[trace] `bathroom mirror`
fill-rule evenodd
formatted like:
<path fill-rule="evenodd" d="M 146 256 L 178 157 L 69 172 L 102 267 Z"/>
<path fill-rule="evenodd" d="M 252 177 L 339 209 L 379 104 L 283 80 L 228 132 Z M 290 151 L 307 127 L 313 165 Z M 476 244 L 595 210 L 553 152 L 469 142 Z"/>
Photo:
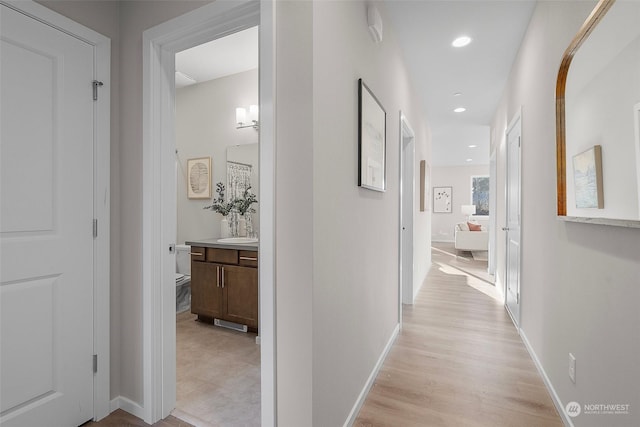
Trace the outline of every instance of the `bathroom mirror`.
<path fill-rule="evenodd" d="M 558 75 L 556 95 L 556 110 L 558 197 L 557 214 L 567 220 L 634 227 L 640 227 L 640 27 L 640 2 L 600 0 L 565 52 Z"/>
<path fill-rule="evenodd" d="M 240 197 L 247 185 L 251 185 L 251 192 L 258 197 L 258 202 L 252 206 L 256 211 L 252 216 L 254 232 L 259 230 L 259 214 L 260 208 L 259 185 L 259 158 L 258 143 L 229 146 L 226 152 L 227 178 L 227 197 Z"/>

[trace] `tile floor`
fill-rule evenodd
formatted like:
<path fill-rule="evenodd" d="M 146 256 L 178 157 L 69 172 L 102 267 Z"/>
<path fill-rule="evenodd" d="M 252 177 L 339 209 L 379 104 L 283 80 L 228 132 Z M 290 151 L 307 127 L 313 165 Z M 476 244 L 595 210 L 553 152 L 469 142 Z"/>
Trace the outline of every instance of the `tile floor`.
<path fill-rule="evenodd" d="M 233 331 L 195 320 L 196 316 L 187 311 L 176 316 L 177 353 L 177 403 L 172 415 L 199 427 L 220 426 L 260 426 L 260 346 L 255 343 L 256 334 Z"/>

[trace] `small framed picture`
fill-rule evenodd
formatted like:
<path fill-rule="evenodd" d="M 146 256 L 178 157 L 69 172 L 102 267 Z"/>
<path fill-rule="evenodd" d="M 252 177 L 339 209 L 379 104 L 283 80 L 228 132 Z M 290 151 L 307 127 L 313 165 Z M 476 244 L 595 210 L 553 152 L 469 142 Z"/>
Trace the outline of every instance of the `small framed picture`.
<path fill-rule="evenodd" d="M 421 160 L 420 163 L 420 212 L 429 211 L 430 207 L 429 206 L 430 196 L 429 191 L 430 185 L 429 181 L 430 175 L 430 169 L 425 160 Z"/>
<path fill-rule="evenodd" d="M 591 148 L 579 154 L 573 156 L 574 182 L 576 208 L 587 208 L 604 209 L 604 201 L 602 171 L 602 151 L 600 145 L 596 145 Z"/>
<path fill-rule="evenodd" d="M 433 213 L 452 213 L 452 187 L 433 187 Z"/>
<path fill-rule="evenodd" d="M 187 159 L 187 195 L 189 199 L 208 199 L 212 197 L 212 192 L 211 183 L 212 179 L 211 162 L 211 157 L 204 157 L 200 158 Z"/>
<path fill-rule="evenodd" d="M 359 79 L 359 123 L 358 130 L 359 140 L 358 185 L 367 189 L 384 192 L 386 188 L 386 112 L 379 101 L 361 79 Z"/>

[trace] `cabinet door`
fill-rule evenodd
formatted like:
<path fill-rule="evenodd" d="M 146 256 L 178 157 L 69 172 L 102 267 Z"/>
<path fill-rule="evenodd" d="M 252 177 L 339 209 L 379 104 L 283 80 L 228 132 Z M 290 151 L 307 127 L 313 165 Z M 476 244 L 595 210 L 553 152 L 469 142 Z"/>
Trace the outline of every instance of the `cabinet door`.
<path fill-rule="evenodd" d="M 230 321 L 246 325 L 252 328 L 258 328 L 258 276 L 256 268 L 233 266 L 224 266 L 224 298 L 225 318 Z"/>
<path fill-rule="evenodd" d="M 202 262 L 192 262 L 191 281 L 191 312 L 195 314 L 203 315 L 211 317 L 222 317 L 222 289 L 218 274 L 219 269 L 223 268 L 217 264 Z"/>

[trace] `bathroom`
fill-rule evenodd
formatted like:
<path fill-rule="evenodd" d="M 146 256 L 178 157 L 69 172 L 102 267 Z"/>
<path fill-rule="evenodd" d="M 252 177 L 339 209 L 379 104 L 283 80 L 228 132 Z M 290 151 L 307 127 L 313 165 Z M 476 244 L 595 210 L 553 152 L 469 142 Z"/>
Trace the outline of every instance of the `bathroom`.
<path fill-rule="evenodd" d="M 240 325 L 231 324 L 231 328 L 220 327 L 211 319 L 192 312 L 191 299 L 191 261 L 197 258 L 197 250 L 184 242 L 200 242 L 229 236 L 229 224 L 222 215 L 207 208 L 218 198 L 217 183 L 225 185 L 225 199 L 242 196 L 243 189 L 250 186 L 249 191 L 258 197 L 258 202 L 250 205 L 251 221 L 235 222 L 239 232 L 257 239 L 259 235 L 259 210 L 258 129 L 251 120 L 257 117 L 258 93 L 258 29 L 254 27 L 176 54 L 176 178 L 177 182 L 176 277 L 176 408 L 172 414 L 195 425 L 260 425 L 260 346 L 255 327 L 245 332 Z M 239 126 L 237 108 L 244 109 L 247 122 Z M 242 176 L 241 188 L 236 191 L 239 169 Z"/>

